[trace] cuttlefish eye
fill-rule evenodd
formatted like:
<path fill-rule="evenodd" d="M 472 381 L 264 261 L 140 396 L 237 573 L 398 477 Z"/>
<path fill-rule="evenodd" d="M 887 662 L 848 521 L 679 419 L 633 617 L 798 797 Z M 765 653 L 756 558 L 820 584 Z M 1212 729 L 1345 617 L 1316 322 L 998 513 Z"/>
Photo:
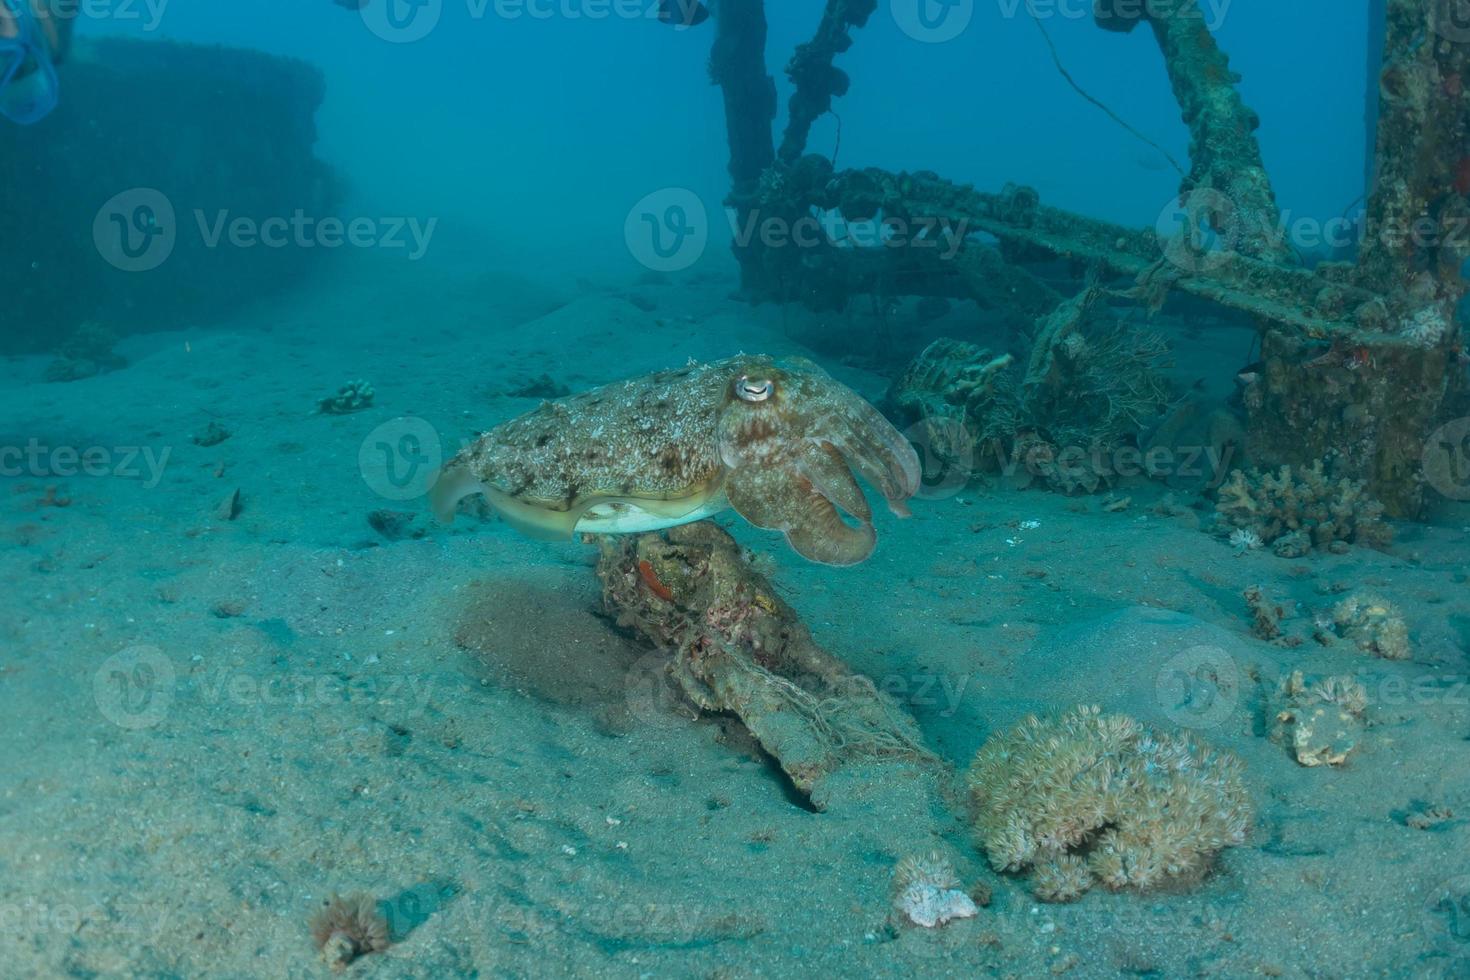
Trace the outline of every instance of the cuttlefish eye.
<path fill-rule="evenodd" d="M 742 376 L 736 383 L 735 387 L 736 395 L 742 400 L 749 402 L 761 402 L 766 400 L 773 394 L 774 384 L 770 379 L 753 378 L 749 376 Z"/>

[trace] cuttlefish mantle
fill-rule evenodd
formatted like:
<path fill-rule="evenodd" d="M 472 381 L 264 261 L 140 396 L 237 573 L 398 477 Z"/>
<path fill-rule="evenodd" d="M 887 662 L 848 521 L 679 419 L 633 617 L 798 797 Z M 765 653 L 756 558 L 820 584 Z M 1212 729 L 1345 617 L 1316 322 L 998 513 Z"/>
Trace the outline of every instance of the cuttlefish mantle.
<path fill-rule="evenodd" d="M 852 471 L 885 497 L 893 513 L 907 517 L 905 502 L 918 488 L 920 470 L 914 449 L 875 408 L 806 359 L 743 355 L 611 384 L 541 406 L 486 433 L 445 465 L 430 494 L 438 519 L 449 522 L 461 500 L 478 492 L 511 526 L 538 538 L 569 539 L 576 533 L 629 533 L 650 531 L 707 518 L 729 507 L 757 527 L 782 531 L 795 551 L 814 561 L 837 565 L 859 563 L 872 552 L 876 539 L 868 502 Z"/>

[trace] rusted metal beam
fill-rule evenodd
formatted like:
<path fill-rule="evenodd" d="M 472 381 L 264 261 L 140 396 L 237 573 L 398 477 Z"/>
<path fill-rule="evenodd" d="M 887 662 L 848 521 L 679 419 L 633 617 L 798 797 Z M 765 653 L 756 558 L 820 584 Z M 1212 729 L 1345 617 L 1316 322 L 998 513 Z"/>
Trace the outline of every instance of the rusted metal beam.
<path fill-rule="evenodd" d="M 785 70 L 795 87 L 788 106 L 788 120 L 779 150 L 779 158 L 789 164 L 804 154 L 811 127 L 815 120 L 830 110 L 832 99 L 846 94 L 850 83 L 849 75 L 833 65 L 835 57 L 849 49 L 853 42 L 849 30 L 863 26 L 876 8 L 878 0 L 827 0 L 818 28 L 812 40 L 798 46 Z"/>
<path fill-rule="evenodd" d="M 742 223 L 747 219 L 763 173 L 771 167 L 775 159 L 773 125 L 777 110 L 777 96 L 773 78 L 767 72 L 764 54 L 768 30 L 763 0 L 724 0 L 718 6 L 716 36 L 708 65 L 712 82 L 721 88 L 725 108 L 731 190 L 726 202 Z M 746 284 L 754 279 L 760 260 L 755 246 L 733 248 Z"/>
<path fill-rule="evenodd" d="M 1396 329 L 1430 346 L 1455 340 L 1455 309 L 1466 288 L 1460 271 L 1470 251 L 1470 85 L 1470 23 L 1453 18 L 1459 0 L 1387 0 L 1386 37 L 1380 82 L 1375 179 L 1368 201 L 1359 282 L 1389 297 Z"/>
<path fill-rule="evenodd" d="M 1381 326 L 1383 300 L 1352 281 L 1351 267 L 1325 263 L 1313 271 L 1228 251 L 1194 251 L 1186 241 L 1161 238 L 1155 230 L 1130 228 L 1041 205 L 1037 193 L 1025 187 L 1011 187 L 1000 193 L 981 192 L 928 173 L 893 173 L 873 168 L 845 171 L 820 179 L 820 167 L 811 165 L 819 179 L 783 182 L 783 193 L 809 194 L 805 203 L 864 219 L 881 212 L 885 220 L 901 222 L 910 232 L 929 227 L 935 234 L 962 236 L 982 231 L 1000 240 L 1003 254 L 1043 254 L 1072 260 L 1117 275 L 1133 277 L 1145 288 L 1172 289 L 1210 300 L 1310 338 L 1373 336 Z M 911 233 L 910 247 L 877 249 L 874 253 L 910 271 L 904 280 L 913 286 L 916 267 L 927 269 L 938 286 L 914 292 L 964 296 L 952 283 L 962 276 L 970 245 L 954 250 L 946 265 L 946 249 L 932 247 L 932 235 L 920 240 Z M 792 247 L 781 266 L 794 280 L 824 275 L 823 260 Z M 784 196 L 769 201 L 772 211 L 791 213 L 794 205 Z M 837 258 L 844 268 L 866 260 Z"/>
<path fill-rule="evenodd" d="M 1214 38 L 1198 0 L 1095 0 L 1094 15 L 1098 25 L 1115 32 L 1129 32 L 1145 21 L 1150 25 L 1165 61 L 1168 76 L 1190 135 L 1191 170 L 1181 186 L 1181 196 L 1208 191 L 1215 195 L 1211 218 L 1217 228 L 1228 223 L 1236 229 L 1234 249 L 1247 256 L 1286 262 L 1293 257 L 1281 234 L 1279 210 L 1255 134 L 1261 120 L 1243 101 L 1236 87 L 1240 76 L 1229 68 L 1229 60 Z"/>

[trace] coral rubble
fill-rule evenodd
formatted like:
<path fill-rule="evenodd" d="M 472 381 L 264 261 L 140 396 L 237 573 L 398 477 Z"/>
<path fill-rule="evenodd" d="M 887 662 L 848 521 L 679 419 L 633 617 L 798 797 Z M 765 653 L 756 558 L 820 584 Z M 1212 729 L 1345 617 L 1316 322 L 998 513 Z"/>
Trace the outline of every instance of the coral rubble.
<path fill-rule="evenodd" d="M 1382 521 L 1383 505 L 1368 495 L 1362 481 L 1330 478 L 1320 461 L 1310 467 L 1296 471 L 1284 464 L 1276 473 L 1234 470 L 1219 489 L 1216 508 L 1219 518 L 1216 527 L 1220 533 L 1233 535 L 1237 529 L 1252 532 L 1281 556 L 1294 557 L 1312 548 L 1342 551 L 1351 543 L 1380 547 L 1391 541 L 1392 529 Z"/>
<path fill-rule="evenodd" d="M 1094 881 L 1111 888 L 1152 888 L 1171 881 L 1191 881 L 1205 874 L 1218 850 L 1243 843 L 1253 813 L 1243 784 L 1241 765 L 1234 756 L 1207 747 L 1188 736 L 1158 732 L 1125 715 L 1103 715 L 1098 707 L 1081 706 L 1051 720 L 1030 716 L 1009 733 L 990 738 L 978 753 L 969 772 L 968 783 L 975 812 L 977 838 L 995 868 L 1008 871 L 1032 870 L 1032 891 L 1045 901 L 1075 900 Z"/>
<path fill-rule="evenodd" d="M 1341 766 L 1358 746 L 1364 728 L 1367 697 L 1365 688 L 1350 676 L 1335 676 L 1309 682 L 1299 669 L 1284 680 L 1275 694 L 1272 739 L 1284 745 L 1299 764 L 1306 767 Z"/>
<path fill-rule="evenodd" d="M 1439 804 L 1422 804 L 1404 818 L 1405 825 L 1413 829 L 1424 830 L 1432 830 L 1455 820 L 1455 813 L 1450 807 Z"/>
<path fill-rule="evenodd" d="M 1005 435 L 992 424 L 1001 400 L 1013 398 L 1014 383 L 1008 373 L 1014 359 L 1010 354 L 998 354 L 969 343 L 941 337 L 928 345 L 890 386 L 885 401 L 893 416 L 909 427 L 933 459 L 946 465 L 972 465 L 977 451 L 1000 450 Z"/>
<path fill-rule="evenodd" d="M 1284 606 L 1268 598 L 1260 586 L 1250 586 L 1242 593 L 1253 615 L 1252 633 L 1264 640 L 1277 640 L 1282 634 L 1280 623 L 1285 615 Z"/>
<path fill-rule="evenodd" d="M 1320 625 L 1339 637 L 1353 641 L 1359 649 L 1385 659 L 1404 660 L 1409 658 L 1411 651 L 1407 625 L 1399 609 L 1385 599 L 1371 593 L 1360 592 L 1350 595 L 1338 602 Z"/>
<path fill-rule="evenodd" d="M 215 420 L 211 420 L 205 427 L 194 434 L 190 439 L 194 444 L 205 448 L 217 445 L 230 438 L 233 433 L 226 427 Z"/>
<path fill-rule="evenodd" d="M 892 908 L 899 922 L 929 928 L 939 927 L 955 919 L 974 917 L 978 911 L 975 901 L 960 888 L 960 882 L 950 862 L 936 851 L 928 854 L 910 856 L 900 861 L 894 870 Z"/>
<path fill-rule="evenodd" d="M 348 414 L 366 409 L 373 404 L 375 393 L 371 385 L 364 380 L 359 379 L 349 382 L 333 395 L 318 400 L 317 411 L 322 414 Z"/>
<path fill-rule="evenodd" d="M 1124 449 L 1136 449 L 1142 432 L 1162 418 L 1173 397 L 1163 373 L 1169 352 L 1161 337 L 1093 312 L 1103 293 L 1091 285 L 1038 321 L 1024 365 L 1010 354 L 998 354 L 964 342 L 942 338 L 929 345 L 890 389 L 887 402 L 902 421 L 920 427 L 930 452 L 946 463 L 978 457 L 1003 461 L 1061 492 L 1091 492 L 1110 483 L 1115 473 L 1110 457 Z"/>

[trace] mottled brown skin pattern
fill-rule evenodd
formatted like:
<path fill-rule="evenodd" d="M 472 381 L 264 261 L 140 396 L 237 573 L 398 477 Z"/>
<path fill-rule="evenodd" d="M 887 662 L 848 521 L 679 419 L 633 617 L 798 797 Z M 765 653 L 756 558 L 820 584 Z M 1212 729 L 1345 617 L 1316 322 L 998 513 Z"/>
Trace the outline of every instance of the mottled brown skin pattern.
<path fill-rule="evenodd" d="M 477 475 L 513 496 L 566 510 L 589 496 L 627 496 L 657 499 L 682 498 L 717 479 L 722 468 L 714 446 L 715 407 L 723 397 L 729 378 L 718 363 L 661 372 L 647 377 L 616 383 L 543 405 L 484 434 L 468 452 Z"/>
<path fill-rule="evenodd" d="M 528 530 L 569 534 L 577 519 L 598 505 L 629 504 L 661 515 L 661 527 L 698 519 L 695 504 L 723 505 L 722 493 L 737 512 L 758 527 L 784 531 L 790 544 L 807 559 L 832 564 L 851 564 L 865 559 L 875 544 L 870 508 L 849 467 L 885 496 L 895 514 L 907 515 L 903 502 L 917 489 L 920 468 L 912 448 L 876 409 L 807 360 L 741 356 L 610 385 L 540 407 L 485 434 L 446 466 L 440 483 L 452 488 L 435 505 L 450 512 L 459 494 L 475 491 L 466 478 L 472 476 L 494 506 Z"/>

